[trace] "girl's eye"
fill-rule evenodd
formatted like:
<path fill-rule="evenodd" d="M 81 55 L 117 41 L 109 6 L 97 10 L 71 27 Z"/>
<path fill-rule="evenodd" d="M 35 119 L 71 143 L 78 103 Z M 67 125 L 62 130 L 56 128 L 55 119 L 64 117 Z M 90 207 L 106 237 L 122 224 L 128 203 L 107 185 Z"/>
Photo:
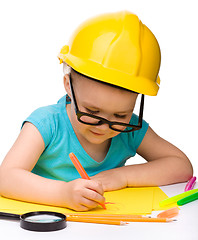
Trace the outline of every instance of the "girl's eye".
<path fill-rule="evenodd" d="M 126 115 L 124 115 L 114 114 L 116 118 L 118 118 L 122 119 L 126 118 Z"/>
<path fill-rule="evenodd" d="M 95 114 L 99 113 L 99 111 L 95 111 L 87 108 L 85 108 L 87 112 L 89 112 L 91 114 Z"/>
<path fill-rule="evenodd" d="M 88 108 L 85 107 L 86 111 L 89 113 L 94 115 L 99 113 L 101 111 L 96 110 L 92 110 Z M 115 117 L 120 119 L 124 119 L 128 116 L 125 114 L 122 115 L 118 114 L 114 114 Z"/>

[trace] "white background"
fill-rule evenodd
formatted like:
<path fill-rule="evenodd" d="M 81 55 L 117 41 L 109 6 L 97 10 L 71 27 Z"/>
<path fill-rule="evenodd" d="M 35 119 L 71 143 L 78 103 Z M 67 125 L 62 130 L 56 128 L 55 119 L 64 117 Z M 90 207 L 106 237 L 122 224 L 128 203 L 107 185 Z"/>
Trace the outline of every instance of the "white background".
<path fill-rule="evenodd" d="M 127 10 L 137 14 L 144 24 L 150 28 L 157 38 L 161 47 L 162 59 L 160 72 L 161 86 L 157 97 L 146 97 L 144 118 L 157 133 L 164 138 L 183 150 L 190 159 L 194 167 L 195 175 L 198 175 L 197 142 L 198 129 L 197 124 L 197 84 L 198 80 L 197 71 L 198 41 L 197 26 L 198 20 L 196 0 L 168 0 L 164 1 L 154 0 L 112 0 L 105 0 L 96 1 L 90 0 L 76 1 L 58 0 L 54 1 L 40 0 L 29 1 L 25 0 L 0 0 L 0 126 L 0 163 L 19 134 L 22 121 L 35 109 L 41 106 L 56 103 L 59 98 L 64 95 L 62 66 L 58 63 L 57 55 L 62 46 L 66 44 L 73 31 L 80 23 L 88 18 L 100 13 Z M 140 159 L 136 156 L 136 161 Z"/>

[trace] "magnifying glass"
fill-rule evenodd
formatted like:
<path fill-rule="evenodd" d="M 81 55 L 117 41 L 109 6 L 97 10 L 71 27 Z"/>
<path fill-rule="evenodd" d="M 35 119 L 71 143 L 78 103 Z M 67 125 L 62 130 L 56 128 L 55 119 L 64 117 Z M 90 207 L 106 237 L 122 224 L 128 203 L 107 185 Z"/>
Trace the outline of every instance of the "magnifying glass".
<path fill-rule="evenodd" d="M 31 212 L 20 215 L 8 213 L 0 212 L 0 218 L 3 219 L 16 220 L 20 220 L 20 224 L 21 228 L 32 231 L 44 232 L 60 230 L 65 228 L 66 226 L 66 217 L 64 214 L 55 212 L 43 211 L 39 211 L 35 212 Z"/>

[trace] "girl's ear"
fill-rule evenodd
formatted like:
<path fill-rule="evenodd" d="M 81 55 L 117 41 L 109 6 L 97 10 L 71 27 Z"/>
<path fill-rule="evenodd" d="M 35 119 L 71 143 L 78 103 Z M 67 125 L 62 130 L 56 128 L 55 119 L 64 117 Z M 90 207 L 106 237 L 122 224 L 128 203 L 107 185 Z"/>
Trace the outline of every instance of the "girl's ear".
<path fill-rule="evenodd" d="M 71 98 L 71 94 L 70 83 L 69 81 L 70 77 L 68 74 L 65 74 L 63 81 L 64 79 L 64 86 L 66 91 L 70 98 Z"/>

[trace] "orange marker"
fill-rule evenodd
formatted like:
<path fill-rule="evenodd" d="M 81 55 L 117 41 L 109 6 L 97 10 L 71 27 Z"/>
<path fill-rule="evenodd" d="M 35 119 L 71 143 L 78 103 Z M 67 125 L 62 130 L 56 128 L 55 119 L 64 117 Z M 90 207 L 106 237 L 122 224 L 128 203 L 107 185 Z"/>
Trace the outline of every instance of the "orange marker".
<path fill-rule="evenodd" d="M 69 156 L 72 162 L 82 178 L 84 179 L 91 180 L 90 178 L 83 167 L 82 166 L 78 159 L 77 158 L 74 154 L 75 153 L 70 153 Z M 106 208 L 105 204 L 98 203 L 105 209 L 106 209 Z"/>

